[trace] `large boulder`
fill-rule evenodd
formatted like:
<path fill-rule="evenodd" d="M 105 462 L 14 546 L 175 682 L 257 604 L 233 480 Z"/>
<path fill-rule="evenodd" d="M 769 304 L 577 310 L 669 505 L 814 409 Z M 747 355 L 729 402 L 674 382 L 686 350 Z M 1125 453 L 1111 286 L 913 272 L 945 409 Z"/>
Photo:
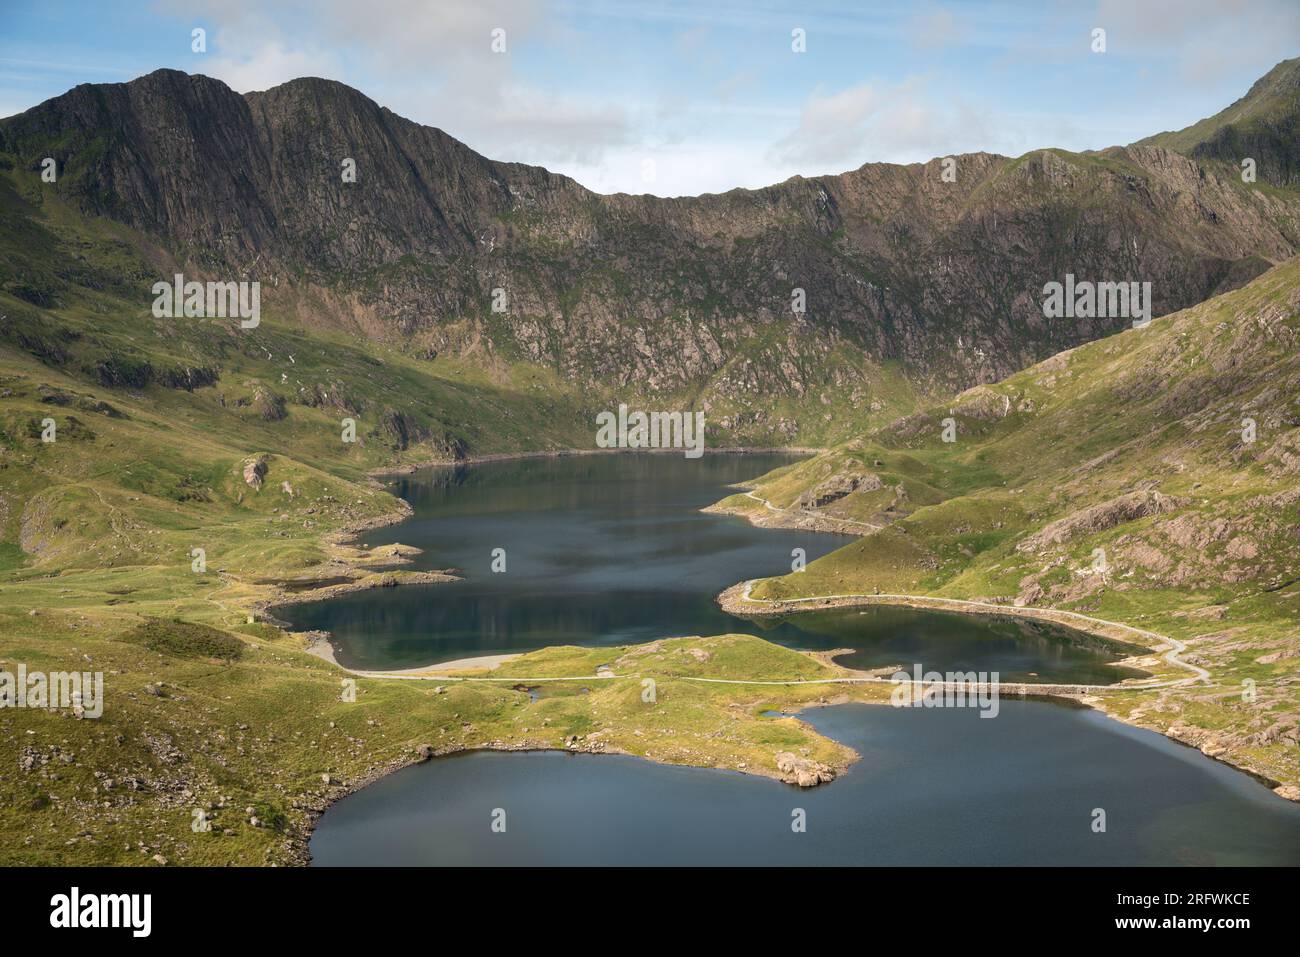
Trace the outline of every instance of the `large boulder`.
<path fill-rule="evenodd" d="M 256 490 L 262 489 L 269 464 L 269 455 L 261 454 L 245 461 L 243 468 L 243 478 L 246 484 Z"/>
<path fill-rule="evenodd" d="M 835 474 L 801 495 L 798 501 L 799 506 L 805 508 L 817 508 L 830 504 L 858 491 L 874 491 L 884 486 L 882 480 L 874 473 L 858 471 Z"/>
<path fill-rule="evenodd" d="M 776 765 L 783 782 L 797 785 L 805 788 L 832 781 L 835 775 L 833 769 L 822 763 L 798 756 L 790 752 L 778 752 L 775 757 Z"/>

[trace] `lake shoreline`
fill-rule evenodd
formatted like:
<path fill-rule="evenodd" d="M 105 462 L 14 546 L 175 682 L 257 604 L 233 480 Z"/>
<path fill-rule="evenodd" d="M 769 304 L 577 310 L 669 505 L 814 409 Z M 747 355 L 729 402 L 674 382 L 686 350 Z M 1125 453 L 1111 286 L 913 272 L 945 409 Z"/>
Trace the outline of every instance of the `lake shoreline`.
<path fill-rule="evenodd" d="M 369 471 L 368 475 L 378 478 L 408 475 L 427 468 L 459 466 L 532 459 L 548 459 L 599 455 L 646 454 L 683 455 L 683 450 L 674 448 L 644 449 L 597 448 L 593 449 L 566 449 L 497 453 L 488 453 L 456 459 L 432 459 L 415 463 L 377 468 Z M 703 449 L 705 455 L 725 454 L 730 455 L 770 454 L 814 455 L 824 450 L 812 447 L 762 447 L 736 446 Z"/>
<path fill-rule="evenodd" d="M 795 788 L 799 787 L 765 769 L 719 765 L 704 765 L 660 760 L 656 758 L 615 748 L 580 748 L 534 747 L 525 742 L 514 745 L 456 747 L 408 761 L 392 770 L 411 769 L 414 765 L 431 764 L 434 759 L 476 753 L 487 754 L 493 752 L 576 753 L 619 756 L 635 759 L 650 766 L 724 772 L 756 778 L 763 778 Z M 863 760 L 862 742 L 857 740 L 843 728 L 838 731 L 825 727 L 818 718 L 818 714 L 849 706 L 887 708 L 888 702 L 865 700 L 845 694 L 797 705 L 781 707 L 766 715 L 775 720 L 794 719 L 806 724 L 819 734 L 839 743 L 854 755 L 849 761 L 837 769 L 835 779 L 828 783 L 847 786 L 850 774 Z M 336 848 L 320 851 L 330 858 L 329 864 L 317 865 L 315 856 L 311 853 L 310 844 L 317 832 L 323 813 L 314 818 L 306 860 L 307 866 L 376 866 L 362 862 L 335 861 Z M 1101 727 L 1111 716 L 1078 702 L 1044 695 L 1038 702 L 1069 710 L 1089 710 L 1102 718 Z M 386 775 L 380 774 L 355 787 L 348 788 L 337 800 L 353 795 Z M 1169 741 L 1169 747 L 1178 750 L 1187 745 L 1163 735 L 1161 739 Z M 1133 740 L 1133 734 L 1111 729 L 1110 734 Z M 1226 762 L 1214 761 L 1232 773 L 1240 771 Z M 1154 741 L 1146 746 L 1157 749 L 1157 753 L 1167 753 Z M 871 778 L 871 766 L 864 766 L 867 778 Z M 1150 733 L 1152 729 L 1138 728 L 1142 733 Z M 1248 788 L 1252 785 L 1242 783 L 1241 787 Z M 1268 801 L 1267 797 L 1261 795 L 1260 800 Z M 412 866 L 410 863 L 395 866 Z"/>
<path fill-rule="evenodd" d="M 731 771 L 778 781 L 782 780 L 778 773 L 765 767 L 736 767 L 723 764 L 710 765 L 660 761 L 653 757 L 610 748 L 600 742 L 590 744 L 584 741 L 562 748 L 524 740 L 515 742 L 499 742 L 489 745 L 454 746 L 426 751 L 417 748 L 410 756 L 392 761 L 354 780 L 339 785 L 337 791 L 310 809 L 311 819 L 299 846 L 295 839 L 295 851 L 301 854 L 299 862 L 305 865 L 311 864 L 310 841 L 319 820 L 334 803 L 397 771 L 438 758 L 478 751 L 620 754 L 658 764 L 707 770 Z M 1164 729 L 1130 720 L 1104 706 L 1104 701 L 1093 694 L 1079 694 L 1056 691 L 1045 691 L 1016 697 L 1091 709 L 1118 723 L 1156 733 L 1249 777 L 1285 800 L 1300 802 L 1300 792 L 1291 791 L 1266 775 L 1216 754 L 1208 754 L 1194 743 Z M 779 709 L 782 715 L 803 722 L 803 713 L 809 710 L 849 703 L 887 707 L 886 701 L 871 700 L 841 691 L 817 701 Z M 455 670 L 452 666 L 469 664 L 477 660 L 472 658 L 428 666 L 385 672 L 358 672 L 333 663 L 347 673 L 374 680 L 404 676 L 413 678 L 436 668 Z M 827 651 L 803 652 L 814 659 L 837 667 L 847 676 L 867 676 L 882 669 L 863 671 L 836 664 L 833 657 L 845 649 L 832 649 Z M 834 768 L 837 778 L 851 768 L 862 756 L 855 753 L 855 757 L 843 766 Z M 458 675 L 422 675 L 429 680 L 458 680 Z M 512 656 L 479 656 L 510 659 Z M 788 609 L 772 614 L 791 614 Z M 882 604 L 886 602 L 866 602 L 863 604 Z M 901 605 L 905 602 L 888 602 Z"/>
<path fill-rule="evenodd" d="M 331 552 L 331 557 L 314 576 L 288 581 L 266 582 L 273 590 L 253 603 L 251 611 L 260 620 L 305 637 L 309 654 L 342 668 L 330 632 L 323 630 L 301 631 L 292 623 L 278 617 L 274 610 L 326 600 L 345 594 L 366 591 L 380 587 L 448 583 L 461 580 L 452 570 L 417 572 L 387 568 L 380 572 L 369 566 L 408 564 L 412 554 L 419 554 L 423 550 L 409 546 L 389 546 L 390 551 L 378 556 L 362 556 L 355 554 L 360 548 L 358 541 L 366 532 L 399 524 L 413 517 L 415 511 L 405 499 L 394 496 L 397 504 L 392 510 L 369 520 L 358 521 L 321 536 L 321 543 Z M 598 455 L 681 454 L 681 449 L 601 449 L 597 448 L 495 453 L 487 453 L 462 459 L 430 460 L 421 463 L 377 468 L 366 473 L 374 479 L 409 475 L 428 468 L 486 464 L 531 459 L 552 459 Z M 775 454 L 812 455 L 822 450 L 810 447 L 760 447 L 739 446 L 706 449 L 704 454 L 747 455 Z M 291 591 L 288 586 L 328 580 L 349 576 L 351 580 L 302 591 Z M 410 670 L 426 670 L 437 664 Z"/>
<path fill-rule="evenodd" d="M 777 600 L 755 607 L 744 602 L 750 583 L 740 582 L 717 595 L 718 604 L 728 613 L 741 617 L 771 617 L 832 609 L 886 605 L 924 610 L 942 610 L 962 614 L 1003 615 L 1047 622 L 1081 631 L 1103 639 L 1123 641 L 1114 632 L 1159 637 L 1173 648 L 1161 659 L 1183 667 L 1196 669 L 1175 657 L 1185 646 L 1171 638 L 1119 622 L 1107 622 L 1060 609 L 997 604 L 919 595 L 893 595 L 811 598 L 793 605 L 788 601 Z M 1078 693 L 1058 690 L 1045 690 L 1034 696 L 1050 699 L 1074 701 L 1097 711 L 1122 724 L 1158 733 L 1207 757 L 1247 775 L 1285 800 L 1300 804 L 1300 787 L 1285 784 L 1237 757 L 1221 750 L 1207 751 L 1219 743 L 1214 735 L 1189 726 L 1162 727 L 1134 719 L 1110 706 L 1106 695 L 1145 690 L 1141 685 L 1119 682 L 1112 688 L 1097 688 Z M 1150 667 L 1140 659 L 1131 657 L 1113 663 L 1141 667 Z M 1196 682 L 1198 678 L 1194 676 L 1164 687 L 1184 687 Z M 966 604 L 966 608 L 953 608 L 952 604 Z M 1147 648 L 1154 656 L 1158 650 Z"/>
<path fill-rule="evenodd" d="M 601 741 L 579 740 L 561 747 L 525 738 L 517 741 L 498 741 L 486 744 L 454 745 L 436 748 L 430 745 L 421 745 L 404 757 L 392 760 L 352 780 L 338 783 L 334 792 L 305 807 L 310 819 L 303 834 L 291 837 L 298 865 L 311 865 L 310 843 L 320 819 L 334 804 L 396 772 L 442 758 L 477 752 L 504 752 L 508 753 L 545 752 L 569 754 L 619 755 L 665 766 L 690 768 L 702 771 L 724 771 L 775 781 L 799 791 L 801 787 L 783 778 L 779 769 L 762 766 L 708 765 L 668 761 L 610 746 Z M 842 692 L 789 710 L 782 708 L 782 718 L 790 718 L 806 723 L 801 716 L 805 710 L 853 703 L 885 707 L 885 702 L 865 700 Z M 861 759 L 861 754 L 847 745 L 840 745 L 853 753 L 851 760 L 832 766 L 837 779 Z M 377 679 L 426 669 L 406 669 L 394 672 L 354 672 L 338 666 L 349 674 Z M 456 681 L 458 676 L 428 676 L 430 681 L 445 678 Z M 818 660 L 823 653 L 802 652 Z M 520 655 L 503 656 L 512 659 Z"/>
<path fill-rule="evenodd" d="M 425 745 L 350 781 L 339 784 L 334 792 L 307 809 L 312 817 L 295 851 L 300 863 L 310 864 L 310 841 L 318 820 L 332 804 L 396 771 L 439 757 L 474 751 L 550 751 L 592 753 L 629 753 L 610 749 L 598 742 L 589 746 L 585 741 L 563 749 L 524 740 L 486 745 L 459 745 L 427 750 Z M 1105 707 L 1104 701 L 1091 694 L 1075 694 L 1047 691 L 1027 697 L 1089 707 L 1120 723 L 1158 733 L 1253 778 L 1284 799 L 1300 802 L 1300 790 L 1289 789 L 1250 767 L 1202 750 L 1196 743 L 1168 730 L 1132 720 Z M 680 450 L 642 450 L 596 449 L 492 454 L 454 461 L 436 461 L 375 471 L 369 474 L 395 476 L 411 474 L 425 468 L 480 464 L 536 458 L 555 458 L 649 452 L 660 454 L 680 454 Z M 357 672 L 338 663 L 327 632 L 298 632 L 308 638 L 307 652 L 347 673 L 372 680 L 403 675 L 412 677 L 439 669 L 458 670 L 455 666 L 474 667 L 475 659 L 462 659 L 388 672 Z M 345 591 L 358 591 L 409 583 L 395 580 L 384 586 L 371 580 L 375 574 L 354 581 L 298 594 L 277 587 L 277 597 L 261 604 L 261 614 L 270 616 L 269 607 L 303 604 L 332 597 Z M 369 530 L 399 523 L 412 516 L 412 508 L 404 499 L 394 511 L 371 521 L 358 523 L 327 536 L 327 544 L 342 549 Z M 966 609 L 960 613 L 1016 616 L 1043 620 L 1117 641 L 1116 635 L 1101 628 L 1087 628 L 1051 617 L 1071 614 L 1055 610 L 1000 606 L 993 610 Z M 742 768 L 659 761 L 653 757 L 631 754 L 653 763 L 726 770 L 780 781 L 779 775 L 765 768 Z M 927 610 L 953 610 L 933 603 L 923 595 L 891 600 L 863 599 L 855 604 L 891 604 Z M 810 707 L 823 707 L 852 701 L 883 706 L 883 702 L 866 700 L 840 691 L 815 704 L 806 704 L 786 714 L 795 718 Z M 770 612 L 749 607 L 743 611 L 744 616 L 777 615 L 835 607 L 848 607 L 832 599 L 826 604 L 808 608 L 773 607 Z M 707 449 L 708 454 L 756 454 L 769 453 L 806 454 L 817 450 L 784 448 Z M 744 587 L 743 582 L 726 589 L 717 599 L 727 612 L 737 613 L 723 601 L 725 596 Z M 1143 631 L 1117 622 L 1108 624 L 1129 634 Z M 460 677 L 455 675 L 426 675 L 431 680 Z M 351 568 L 365 572 L 365 565 L 352 563 Z M 855 674 L 854 670 L 838 666 L 845 674 Z M 833 664 L 833 652 L 825 660 Z M 456 580 L 452 575 L 438 581 Z"/>
<path fill-rule="evenodd" d="M 394 497 L 397 504 L 389 511 L 370 519 L 354 522 L 321 536 L 320 541 L 331 557 L 309 577 L 257 582 L 269 590 L 251 603 L 249 609 L 252 616 L 289 632 L 303 635 L 307 643 L 305 651 L 340 668 L 329 631 L 302 631 L 294 624 L 277 616 L 275 610 L 327 600 L 351 593 L 410 585 L 448 583 L 462 580 L 449 569 L 417 571 L 391 567 L 410 564 L 412 555 L 421 554 L 423 549 L 397 544 L 381 547 L 363 554 L 359 539 L 368 532 L 399 524 L 413 517 L 415 511 L 405 499 Z M 321 585 L 294 590 L 293 586 L 310 586 L 318 581 Z"/>

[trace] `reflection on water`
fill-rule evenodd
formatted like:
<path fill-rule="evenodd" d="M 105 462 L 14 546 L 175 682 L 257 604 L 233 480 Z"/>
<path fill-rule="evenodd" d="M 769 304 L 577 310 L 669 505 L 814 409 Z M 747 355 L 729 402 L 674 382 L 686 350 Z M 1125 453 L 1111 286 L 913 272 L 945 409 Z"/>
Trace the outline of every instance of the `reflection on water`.
<path fill-rule="evenodd" d="M 855 648 L 840 661 L 854 668 L 919 663 L 928 669 L 999 672 L 1002 678 L 1107 683 L 1131 674 L 1107 664 L 1126 650 L 1059 627 L 1036 622 L 887 607 L 802 614 L 780 619 L 742 619 L 722 612 L 713 598 L 736 581 L 789 572 L 793 548 L 804 548 L 810 561 L 852 540 L 845 536 L 753 527 L 740 518 L 700 513 L 699 509 L 728 494 L 727 486 L 796 460 L 782 455 L 709 455 L 693 461 L 674 455 L 629 454 L 513 461 L 425 471 L 394 482 L 394 491 L 412 503 L 416 514 L 403 524 L 366 533 L 369 545 L 401 541 L 425 549 L 412 568 L 459 568 L 464 582 L 359 592 L 278 612 L 299 627 L 330 630 L 344 665 L 375 669 L 409 667 L 470 656 L 525 651 L 556 644 L 621 645 L 670 636 L 749 632 L 788 646 L 816 650 Z M 506 573 L 491 572 L 492 551 L 506 549 Z"/>
<path fill-rule="evenodd" d="M 805 712 L 822 733 L 853 747 L 862 757 L 847 774 L 810 791 L 739 773 L 666 766 L 624 756 L 481 752 L 439 759 L 398 772 L 340 801 L 323 816 L 310 844 L 317 865 L 553 865 L 960 864 L 1109 865 L 1300 864 L 1300 806 L 1282 800 L 1246 776 L 1154 733 L 1121 725 L 1095 712 L 1034 701 L 1005 700 L 996 720 L 981 720 L 976 709 L 901 709 L 853 704 Z M 793 833 L 790 818 L 795 807 L 806 811 L 807 832 Z M 489 829 L 494 807 L 508 814 L 505 834 Z M 1092 831 L 1094 807 L 1107 810 L 1106 833 Z"/>

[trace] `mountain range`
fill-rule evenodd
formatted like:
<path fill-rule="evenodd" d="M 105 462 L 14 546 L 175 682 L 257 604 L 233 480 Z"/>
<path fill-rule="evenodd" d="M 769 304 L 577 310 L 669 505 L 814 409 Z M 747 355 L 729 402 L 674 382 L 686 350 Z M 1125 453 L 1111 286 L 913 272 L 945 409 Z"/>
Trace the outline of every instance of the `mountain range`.
<path fill-rule="evenodd" d="M 162 70 L 123 84 L 86 84 L 0 123 L 0 663 L 57 669 L 82 659 L 113 676 L 102 721 L 65 721 L 31 709 L 4 712 L 0 756 L 21 773 L 0 775 L 0 856 L 19 862 L 301 863 L 313 813 L 357 783 L 430 752 L 431 727 L 465 748 L 513 742 L 516 691 L 485 683 L 430 691 L 411 681 L 361 681 L 361 705 L 339 703 L 340 673 L 267 612 L 293 590 L 346 590 L 443 579 L 402 568 L 404 546 L 369 547 L 356 533 L 410 514 L 378 473 L 487 455 L 592 448 L 598 413 L 619 407 L 705 411 L 708 446 L 805 446 L 812 453 L 715 505 L 754 521 L 851 532 L 859 538 L 792 574 L 740 586 L 759 601 L 888 594 L 1092 616 L 1168 637 L 1209 682 L 1084 694 L 1086 703 L 1194 745 L 1300 800 L 1300 549 L 1300 140 L 1300 60 L 1285 60 L 1224 111 L 1185 129 L 1094 152 L 1039 149 L 1019 157 L 967 154 L 688 198 L 596 194 L 541 168 L 490 161 L 441 131 L 407 121 L 340 83 L 308 78 L 245 96 L 210 78 Z M 178 274 L 199 281 L 260 283 L 261 322 L 153 314 L 153 286 Z M 1045 285 L 1078 281 L 1150 283 L 1153 321 L 1135 329 L 1132 315 L 1044 317 Z M 748 637 L 728 676 L 821 674 L 832 666 Z M 521 674 L 592 672 L 609 649 L 552 648 L 521 660 Z M 189 827 L 196 795 L 221 795 L 220 814 L 265 822 L 199 841 Z M 584 693 L 550 701 L 552 747 L 595 725 Z M 716 725 L 673 719 L 681 754 L 714 754 Z M 1129 664 L 1174 679 L 1171 662 L 1152 651 Z M 666 675 L 664 701 L 694 702 L 698 692 Z M 840 746 L 809 731 L 800 741 L 829 762 Z M 754 704 L 738 689 L 726 721 Z"/>
<path fill-rule="evenodd" d="M 186 270 L 198 278 L 259 280 L 272 309 L 310 326 L 383 340 L 413 355 L 467 357 L 502 370 L 518 362 L 542 367 L 579 395 L 599 386 L 642 399 L 704 407 L 722 443 L 812 444 L 894 418 L 926 400 L 1004 377 L 1052 354 L 1126 327 L 1126 316 L 1044 320 L 1041 288 L 1070 274 L 1091 281 L 1150 281 L 1155 316 L 1239 286 L 1295 253 L 1300 236 L 1294 191 L 1298 60 L 1279 65 L 1225 112 L 1185 130 L 1091 153 L 1044 149 L 1013 158 L 979 152 L 904 166 L 870 163 L 842 175 L 792 179 L 763 189 L 677 199 L 592 193 L 572 180 L 537 167 L 490 161 L 441 131 L 405 120 L 341 83 L 308 78 L 242 96 L 215 79 L 162 70 L 124 84 L 86 84 L 0 123 L 0 150 L 22 174 L 53 157 L 59 178 L 18 209 L 27 230 L 44 228 L 34 211 L 55 198 L 80 214 L 129 226 L 151 265 L 116 292 L 143 307 L 152 274 Z M 57 303 L 75 278 L 19 257 L 2 276 L 7 291 L 35 306 Z M 1240 164 L 1253 150 L 1259 179 L 1243 183 Z M 219 368 L 217 356 L 199 355 L 200 367 Z M 343 179 L 344 160 L 353 161 L 355 183 Z M 798 288 L 807 311 L 791 309 Z"/>

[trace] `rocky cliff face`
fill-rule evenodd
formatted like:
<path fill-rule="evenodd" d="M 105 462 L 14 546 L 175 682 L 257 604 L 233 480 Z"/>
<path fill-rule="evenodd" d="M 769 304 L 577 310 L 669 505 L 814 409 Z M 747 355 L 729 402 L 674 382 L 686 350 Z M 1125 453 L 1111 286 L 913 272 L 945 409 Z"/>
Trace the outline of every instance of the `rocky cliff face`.
<path fill-rule="evenodd" d="M 490 161 L 444 133 L 403 119 L 341 83 L 307 78 L 243 97 L 212 78 L 160 70 L 127 84 L 85 85 L 0 124 L 0 149 L 31 170 L 53 155 L 61 172 L 58 188 L 89 213 L 116 219 L 164 240 L 179 260 L 213 276 L 261 279 L 269 302 L 290 309 L 310 290 L 318 321 L 391 337 L 424 354 L 475 354 L 545 363 L 571 379 L 655 392 L 738 399 L 777 395 L 799 402 L 824 386 L 869 404 L 882 366 L 896 366 L 919 392 L 949 391 L 995 380 L 1058 351 L 1129 326 L 1127 317 L 1045 320 L 1041 287 L 1070 273 L 1081 279 L 1151 281 L 1154 315 L 1182 308 L 1251 279 L 1300 245 L 1300 194 L 1250 189 L 1226 170 L 1155 144 L 1078 155 L 1048 149 L 1016 159 L 985 154 L 955 156 L 956 182 L 944 182 L 942 164 L 871 164 L 838 176 L 793 179 L 765 189 L 679 199 L 595 194 L 545 169 Z M 805 290 L 806 314 L 790 309 L 795 288 Z M 343 160 L 355 160 L 356 182 L 343 182 Z M 491 310 L 496 289 L 505 290 L 505 312 Z"/>
<path fill-rule="evenodd" d="M 1300 152 L 1295 149 L 1300 132 L 1300 61 L 1294 59 L 1280 63 L 1254 84 L 1246 95 L 1219 113 L 1180 131 L 1157 134 L 1141 141 L 1141 145 L 1154 145 L 1176 150 L 1209 165 L 1238 172 L 1245 158 L 1253 160 L 1258 181 L 1285 188 L 1300 185 Z"/>

